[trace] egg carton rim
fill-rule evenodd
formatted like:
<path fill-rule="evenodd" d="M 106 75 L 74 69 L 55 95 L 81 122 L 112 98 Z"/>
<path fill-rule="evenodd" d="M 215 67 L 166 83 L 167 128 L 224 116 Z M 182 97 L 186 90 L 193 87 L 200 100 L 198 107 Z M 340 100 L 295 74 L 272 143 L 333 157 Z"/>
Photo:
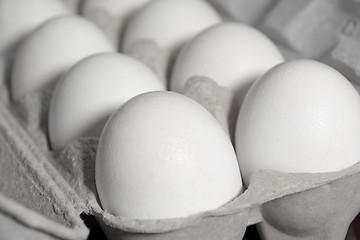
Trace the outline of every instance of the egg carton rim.
<path fill-rule="evenodd" d="M 109 226 L 133 233 L 162 233 L 174 231 L 193 226 L 207 218 L 218 217 L 235 214 L 248 214 L 248 226 L 262 222 L 260 214 L 261 214 L 257 208 L 266 203 L 280 198 L 311 190 L 334 182 L 343 179 L 350 177 L 360 172 L 360 162 L 356 164 L 340 171 L 323 173 L 286 173 L 275 171 L 260 171 L 254 175 L 257 176 L 264 176 L 266 177 L 275 175 L 287 178 L 292 178 L 295 176 L 297 181 L 305 180 L 306 182 L 299 189 L 293 188 L 288 189 L 286 193 L 280 194 L 281 190 L 274 192 L 274 194 L 267 198 L 262 199 L 261 198 L 260 194 L 256 194 L 258 188 L 250 186 L 246 191 L 228 203 L 219 208 L 198 213 L 182 218 L 173 218 L 153 220 L 141 219 L 133 219 L 121 216 L 115 216 L 102 210 L 99 205 L 91 206 L 93 214 L 98 218 L 101 219 Z M 252 199 L 261 199 L 260 201 L 255 201 Z M 249 213 L 253 210 L 253 216 Z M 310 182 L 315 179 L 317 179 L 317 181 Z"/>
<path fill-rule="evenodd" d="M 12 218 L 23 225 L 28 227 L 53 236 L 57 237 L 61 239 L 73 240 L 84 239 L 89 235 L 89 230 L 84 226 L 75 226 L 71 228 L 67 227 L 48 218 L 32 210 L 27 208 L 13 200 L 6 197 L 0 194 L 0 212 Z"/>

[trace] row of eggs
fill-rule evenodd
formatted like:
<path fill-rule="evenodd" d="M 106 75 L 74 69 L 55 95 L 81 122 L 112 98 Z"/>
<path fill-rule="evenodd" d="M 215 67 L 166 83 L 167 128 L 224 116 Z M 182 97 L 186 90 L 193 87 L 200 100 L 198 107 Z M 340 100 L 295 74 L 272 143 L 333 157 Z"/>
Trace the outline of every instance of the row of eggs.
<path fill-rule="evenodd" d="M 11 79 L 11 96 L 15 102 L 27 95 L 50 86 L 55 86 L 49 112 L 49 139 L 53 150 L 60 150 L 76 138 L 86 136 L 100 136 L 96 164 L 96 184 L 102 207 L 112 214 L 137 219 L 156 219 L 182 217 L 219 207 L 235 198 L 243 191 L 242 180 L 248 187 L 252 173 L 260 169 L 268 169 L 287 172 L 325 172 L 341 170 L 358 162 L 360 157 L 360 99 L 355 89 L 341 74 L 328 66 L 312 60 L 300 60 L 285 62 L 274 44 L 263 34 L 254 28 L 238 23 L 222 22 L 220 15 L 205 1 L 197 0 L 107 1 L 85 1 L 84 6 L 95 4 L 106 5 L 109 11 L 116 9 L 138 9 L 135 14 L 123 13 L 128 19 L 121 41 L 125 54 L 139 40 L 152 40 L 166 52 L 166 62 L 175 61 L 174 65 L 168 64 L 170 71 L 169 92 L 156 74 L 143 64 L 127 55 L 115 52 L 116 33 L 110 42 L 100 29 L 84 18 L 72 15 L 52 16 L 67 13 L 56 0 L 50 1 L 33 0 L 32 9 L 36 9 L 33 17 L 22 8 L 29 0 L 1 0 L 0 9 L 7 9 L 0 14 L 1 57 L 7 56 L 12 46 L 19 45 L 14 56 Z M 193 76 L 207 76 L 232 91 L 241 105 L 235 135 L 235 151 L 230 138 L 206 109 L 181 93 L 187 80 Z M 20 41 L 20 33 L 31 20 L 40 21 L 41 11 L 45 12 L 42 24 Z M 24 14 L 10 23 L 8 15 Z M 45 11 L 45 6 L 55 9 Z"/>

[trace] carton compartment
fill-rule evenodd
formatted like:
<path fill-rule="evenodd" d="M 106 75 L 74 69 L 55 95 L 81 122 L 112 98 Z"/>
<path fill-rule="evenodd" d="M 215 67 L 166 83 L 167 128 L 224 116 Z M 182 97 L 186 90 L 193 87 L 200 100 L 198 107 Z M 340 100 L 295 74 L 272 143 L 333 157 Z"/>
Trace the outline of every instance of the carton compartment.
<path fill-rule="evenodd" d="M 16 109 L 11 112 L 1 104 L 0 139 L 6 147 L 0 152 L 4 166 L 0 179 L 7 185 L 1 189 L 3 194 L 45 218 L 49 222 L 53 222 L 70 231 L 70 239 L 75 235 L 75 229 L 87 230 L 80 217 L 81 213 L 95 216 L 109 239 L 220 239 L 226 235 L 226 239 L 241 239 L 248 225 L 258 224 L 263 239 L 290 239 L 304 236 L 308 237 L 299 239 L 317 239 L 319 232 L 329 231 L 320 220 L 325 219 L 338 229 L 337 234 L 344 235 L 351 221 L 360 210 L 359 202 L 360 194 L 356 193 L 357 181 L 353 181 L 359 178 L 360 164 L 338 172 L 317 174 L 293 174 L 270 171 L 262 171 L 253 175 L 249 188 L 241 195 L 221 208 L 179 219 L 159 220 L 154 221 L 129 219 L 119 216 L 114 216 L 102 210 L 97 196 L 95 182 L 95 161 L 98 138 L 80 138 L 69 144 L 62 151 L 52 152 L 43 146 L 44 125 L 38 130 L 33 122 L 42 123 L 46 114 L 40 116 L 24 118 L 16 114 Z M 187 83 L 187 93 L 207 108 L 228 132 L 231 137 L 232 120 L 228 117 L 234 106 L 232 94 L 210 79 L 198 78 Z M 316 231 L 308 233 L 305 229 L 296 231 L 291 227 L 301 226 L 302 222 L 308 223 L 308 213 L 315 219 L 309 226 L 318 226 Z M 39 108 L 47 104 L 24 104 L 24 111 L 39 113 Z M 326 212 L 318 198 L 333 199 L 326 206 Z M 343 201 L 352 206 L 345 212 L 342 207 Z M 24 222 L 28 215 L 18 215 L 20 222 Z M 35 102 L 48 101 L 49 98 L 36 98 Z M 54 230 L 48 227 L 44 231 L 54 235 Z M 319 208 L 314 207 L 316 202 L 320 203 Z M 30 230 L 35 227 L 29 225 Z M 294 204 L 299 207 L 294 209 Z"/>
<path fill-rule="evenodd" d="M 54 180 L 54 172 L 53 168 L 48 160 L 36 146 L 33 141 L 27 134 L 18 122 L 3 104 L 0 101 L 0 142 L 1 146 L 0 153 L 0 179 L 1 183 L 0 194 L 1 205 L 0 209 L 3 219 L 8 216 L 4 223 L 5 224 L 15 221 L 18 223 L 13 226 L 21 226 L 19 231 L 24 230 L 24 226 L 36 229 L 49 235 L 60 237 L 67 239 L 86 239 L 89 231 L 85 226 L 79 216 L 80 212 L 74 208 L 74 203 L 66 196 L 65 192 Z M 18 232 L 16 231 L 7 231 L 9 234 Z"/>
<path fill-rule="evenodd" d="M 262 239 L 271 240 L 300 239 L 304 240 L 327 239 L 343 239 L 350 223 L 360 210 L 359 192 L 360 164 L 338 172 L 322 174 L 288 174 L 269 171 L 259 172 L 253 176 L 250 186 L 243 194 L 222 208 L 181 219 L 150 221 L 142 221 L 113 216 L 103 211 L 97 198 L 94 175 L 94 166 L 97 138 L 79 139 L 69 144 L 62 152 L 50 152 L 46 140 L 47 107 L 51 94 L 45 91 L 36 96 L 30 96 L 18 105 L 12 103 L 8 107 L 9 93 L 6 80 L 0 78 L 0 235 L 3 239 L 19 239 L 25 236 L 29 239 L 86 239 L 89 232 L 79 215 L 95 216 L 109 239 L 141 240 L 158 239 L 241 239 L 247 226 L 257 224 Z M 261 29 L 273 39 L 287 59 L 303 57 L 311 57 L 327 63 L 339 70 L 359 89 L 358 55 L 354 51 L 359 41 L 359 17 L 356 0 L 336 1 L 307 1 L 303 3 L 279 0 L 228 0 L 209 0 L 228 18 L 249 23 Z M 199 102 L 211 112 L 233 139 L 234 125 L 238 106 L 234 106 L 233 96 L 210 79 L 199 78 L 188 84 L 185 94 Z M 133 46 L 129 54 L 147 64 L 164 82 L 168 73 L 165 61 L 165 54 L 153 42 L 145 41 Z M 1 59 L 0 66 L 0 74 L 5 75 L 5 63 Z M 325 24 L 330 27 L 322 31 L 317 30 Z M 321 14 L 324 8 L 329 10 L 325 15 Z M 305 33 L 299 38 L 299 32 Z M 305 31 L 295 31 L 296 28 Z"/>

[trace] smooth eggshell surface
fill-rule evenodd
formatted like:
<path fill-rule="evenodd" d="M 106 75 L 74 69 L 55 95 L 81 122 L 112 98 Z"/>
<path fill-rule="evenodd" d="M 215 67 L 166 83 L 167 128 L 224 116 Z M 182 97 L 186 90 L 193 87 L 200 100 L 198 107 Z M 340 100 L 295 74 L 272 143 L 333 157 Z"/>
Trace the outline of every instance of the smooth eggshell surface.
<path fill-rule="evenodd" d="M 51 102 L 49 114 L 49 134 L 51 145 L 53 149 L 62 149 L 66 144 L 79 137 L 99 136 L 105 124 L 111 113 L 132 97 L 141 93 L 158 90 L 164 90 L 164 88 L 153 72 L 140 62 L 125 55 L 118 53 L 105 53 L 91 56 L 81 61 L 70 69 L 57 85 Z"/>
<path fill-rule="evenodd" d="M 110 117 L 101 135 L 97 151 L 96 162 L 96 184 L 101 203 L 104 210 L 114 215 L 135 219 L 158 219 L 184 217 L 203 211 L 217 208 L 227 203 L 240 194 L 242 190 L 242 185 L 240 173 L 234 149 L 228 137 L 222 128 L 207 110 L 193 100 L 177 93 L 163 91 L 141 94 L 131 99 Z"/>
<path fill-rule="evenodd" d="M 360 97 L 349 81 L 338 72 L 327 65 L 311 60 L 297 60 L 278 65 L 266 73 L 262 78 L 255 82 L 245 98 L 238 117 L 236 132 L 236 150 L 244 181 L 249 186 L 251 174 L 260 169 L 266 169 L 294 173 L 314 173 L 338 171 L 356 164 L 360 159 Z"/>
<path fill-rule="evenodd" d="M 54 85 L 62 73 L 67 70 L 74 64 L 80 60 L 90 55 L 97 53 L 114 51 L 114 49 L 100 30 L 88 20 L 77 16 L 67 15 L 49 20 L 36 29 L 22 45 L 17 53 L 12 71 L 11 87 L 13 100 L 17 100 L 27 94 L 40 90 L 46 87 Z"/>
<path fill-rule="evenodd" d="M 140 8 L 151 0 L 92 0 L 88 0 L 83 2 L 81 13 L 87 18 L 91 20 L 101 28 L 117 48 L 118 46 L 122 28 L 126 20 Z"/>
<path fill-rule="evenodd" d="M 154 41 L 161 48 L 167 51 L 172 52 L 178 49 L 185 42 L 203 30 L 221 21 L 221 18 L 211 5 L 205 1 L 201 0 L 154 0 L 136 13 L 129 21 L 126 27 L 123 38 L 122 47 L 123 51 L 126 52 L 130 49 L 132 44 L 137 41 L 146 39 Z"/>
<path fill-rule="evenodd" d="M 0 34 L 1 38 L 0 45 L 0 54 L 12 48 L 22 40 L 25 36 L 42 23 L 51 18 L 59 15 L 69 13 L 69 9 L 59 0 L 0 0 Z"/>
<path fill-rule="evenodd" d="M 237 96 L 241 99 L 253 82 L 269 69 L 274 66 L 283 61 L 282 55 L 272 41 L 262 33 L 256 29 L 246 25 L 239 23 L 226 22 L 212 27 L 198 35 L 183 47 L 177 58 L 173 69 L 170 87 L 172 91 L 182 92 L 186 82 L 193 76 L 204 76 L 212 79 L 222 86 L 230 89 L 234 92 L 242 96 Z"/>

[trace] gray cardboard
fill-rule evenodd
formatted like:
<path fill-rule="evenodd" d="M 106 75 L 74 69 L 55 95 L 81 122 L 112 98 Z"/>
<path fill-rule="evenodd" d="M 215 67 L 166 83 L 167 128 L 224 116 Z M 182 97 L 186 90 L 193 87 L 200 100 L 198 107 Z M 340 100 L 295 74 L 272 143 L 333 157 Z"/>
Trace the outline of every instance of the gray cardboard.
<path fill-rule="evenodd" d="M 357 174 L 360 172 L 360 162 L 358 164 L 340 171 L 325 173 L 286 173 L 274 171 L 268 171 L 262 170 L 254 173 L 250 180 L 250 185 L 240 198 L 232 203 L 243 207 L 250 207 L 261 206 L 266 203 L 280 198 L 323 186 Z M 356 192 L 356 189 L 352 190 Z"/>
<path fill-rule="evenodd" d="M 143 40 L 138 40 L 131 44 L 130 48 L 125 50 L 127 51 L 124 53 L 138 60 L 143 63 L 147 66 L 158 76 L 159 80 L 163 83 L 166 88 L 168 84 L 167 79 L 169 63 L 169 54 L 163 49 L 159 47 L 157 43 L 153 40 L 149 39 L 141 39 Z"/>
<path fill-rule="evenodd" d="M 54 240 L 59 238 L 57 238 L 43 233 L 37 229 L 25 226 L 20 223 L 12 218 L 11 215 L 5 214 L 1 212 L 0 213 L 0 233 L 1 239 L 23 239 L 25 235 L 26 237 L 27 235 L 27 239 L 48 240 Z"/>
<path fill-rule="evenodd" d="M 80 3 L 81 3 L 81 0 L 62 0 L 62 1 L 71 11 L 72 12 L 75 14 L 78 12 Z"/>
<path fill-rule="evenodd" d="M 156 223 L 149 223 L 159 225 L 154 228 L 157 229 L 161 226 L 165 227 L 156 233 L 142 233 L 138 230 L 132 231 L 122 231 L 122 226 L 112 226 L 100 220 L 99 220 L 106 234 L 109 239 L 134 240 L 156 240 L 154 239 L 165 240 L 171 239 L 174 240 L 201 239 L 217 240 L 221 239 L 232 240 L 238 240 L 243 238 L 247 225 L 247 211 L 241 212 L 242 211 L 231 214 L 216 216 L 210 215 L 196 220 L 196 223 L 192 218 L 187 218 L 175 220 L 160 220 Z M 173 221 L 175 229 L 166 230 L 171 224 Z M 179 228 L 177 225 L 182 222 L 185 223 L 189 226 L 183 226 Z M 149 225 L 145 221 L 145 226 Z M 145 229 L 148 231 L 151 227 Z M 116 220 L 111 221 L 115 222 Z"/>
<path fill-rule="evenodd" d="M 125 22 L 124 19 L 115 16 L 105 9 L 103 8 L 92 8 L 80 6 L 80 11 L 83 16 L 90 20 L 95 24 L 101 29 L 108 39 L 116 48 L 117 50 L 120 46 L 119 45 L 121 34 L 121 30 Z M 74 0 L 62 0 L 70 3 L 70 2 Z M 75 0 L 78 1 L 80 0 Z"/>
<path fill-rule="evenodd" d="M 26 239 L 49 240 L 61 239 L 78 240 L 86 239 L 89 231 L 83 227 L 76 227 L 70 228 L 61 223 L 53 221 L 37 212 L 24 207 L 23 205 L 19 204 L 12 200 L 7 198 L 0 194 L 0 239 L 23 239 L 26 235 Z"/>
<path fill-rule="evenodd" d="M 268 202 L 261 206 L 261 212 L 265 221 L 258 226 L 262 235 L 262 239 L 304 239 L 308 240 L 327 239 L 331 240 L 344 239 L 350 224 L 360 210 L 360 192 L 355 190 L 360 187 L 360 172 L 353 175 L 341 177 L 334 181 L 313 189 L 307 190 Z"/>
<path fill-rule="evenodd" d="M 81 212 L 74 208 L 74 204 L 66 194 L 72 191 L 56 171 L 42 152 L 35 144 L 18 122 L 5 106 L 0 101 L 0 159 L 1 163 L 0 204 L 0 212 L 14 219 L 20 224 L 29 228 L 37 229 L 49 235 L 65 239 L 86 239 L 89 231 L 85 226 L 79 216 Z"/>
<path fill-rule="evenodd" d="M 239 106 L 235 98 L 233 93 L 229 90 L 223 87 L 219 86 L 216 82 L 209 78 L 205 77 L 198 77 L 196 76 L 189 79 L 185 85 L 183 92 L 183 94 L 193 99 L 198 102 L 208 110 L 218 121 L 223 128 L 228 134 L 234 141 L 235 126 L 239 110 Z"/>
<path fill-rule="evenodd" d="M 356 84 L 360 84 L 360 65 L 359 67 L 360 55 L 354 49 L 360 49 L 360 27 L 358 27 L 357 31 L 353 30 L 347 30 L 350 32 L 346 35 L 342 35 L 339 39 L 339 42 L 335 47 L 328 55 L 324 57 L 324 61 L 339 71 L 350 81 Z M 359 25 L 358 23 L 354 23 L 355 25 Z M 348 23 L 349 26 L 352 23 Z"/>
<path fill-rule="evenodd" d="M 343 30 L 344 23 L 349 17 L 339 7 L 336 0 L 289 1 L 285 0 L 278 0 L 275 6 L 266 16 L 261 25 L 261 29 L 276 42 L 289 47 L 301 53 L 303 57 L 318 59 L 336 43 L 338 34 Z"/>
<path fill-rule="evenodd" d="M 92 207 L 95 206 L 99 208 L 95 183 L 95 162 L 96 150 L 98 142 L 98 138 L 81 138 L 69 144 L 60 152 L 54 153 L 53 164 L 58 171 L 75 192 L 81 202 L 77 202 L 81 210 L 87 214 L 92 213 Z"/>
<path fill-rule="evenodd" d="M 256 25 L 261 22 L 266 14 L 264 13 L 268 12 L 277 0 L 250 0 L 252 1 L 244 0 L 226 0 L 228 1 L 220 0 L 209 0 L 209 2 L 215 6 L 225 19 L 235 20 L 241 22 L 252 25 Z"/>
<path fill-rule="evenodd" d="M 2 102 L 7 103 L 10 101 L 9 88 L 9 84 L 8 77 L 10 72 L 9 69 L 9 63 L 11 59 L 8 55 L 10 55 L 10 54 L 0 53 L 0 101 L 4 101 Z"/>
<path fill-rule="evenodd" d="M 47 127 L 48 123 L 48 112 L 53 90 L 49 89 L 45 89 L 45 90 L 27 95 L 19 99 L 18 102 L 13 103 L 11 109 L 13 114 L 16 115 L 17 119 L 27 132 L 33 140 L 37 146 L 44 152 L 49 152 L 48 136 L 48 131 Z"/>
<path fill-rule="evenodd" d="M 130 219 L 112 215 L 102 210 L 96 194 L 94 168 L 97 138 L 79 139 L 69 144 L 62 152 L 51 152 L 47 143 L 47 111 L 51 92 L 43 92 L 27 97 L 16 103 L 9 103 L 8 83 L 3 77 L 0 82 L 0 236 L 9 239 L 17 239 L 25 236 L 29 239 L 86 239 L 89 232 L 80 218 L 82 212 L 95 216 L 110 240 L 117 239 L 241 239 L 247 225 L 257 224 L 263 239 L 272 240 L 299 239 L 303 240 L 326 239 L 343 239 L 350 222 L 360 210 L 359 187 L 359 176 L 360 164 L 337 172 L 316 174 L 293 174 L 270 171 L 261 171 L 254 174 L 249 187 L 243 194 L 221 208 L 193 215 L 187 218 L 151 221 Z M 211 0 L 223 13 L 231 18 L 257 25 L 276 42 L 287 60 L 302 57 L 315 57 L 330 64 L 349 77 L 353 83 L 359 84 L 358 51 L 352 51 L 357 48 L 359 40 L 359 2 L 351 0 L 338 1 L 316 0 L 307 1 L 263 0 L 229 0 L 225 1 Z M 230 134 L 233 130 L 231 103 L 231 93 L 215 84 L 212 80 L 200 77 L 188 82 L 186 94 L 207 108 Z M 149 40 L 134 45 L 130 54 L 146 64 L 165 82 L 168 75 L 166 53 Z M 0 75 L 4 70 L 4 63 L 0 63 Z"/>

